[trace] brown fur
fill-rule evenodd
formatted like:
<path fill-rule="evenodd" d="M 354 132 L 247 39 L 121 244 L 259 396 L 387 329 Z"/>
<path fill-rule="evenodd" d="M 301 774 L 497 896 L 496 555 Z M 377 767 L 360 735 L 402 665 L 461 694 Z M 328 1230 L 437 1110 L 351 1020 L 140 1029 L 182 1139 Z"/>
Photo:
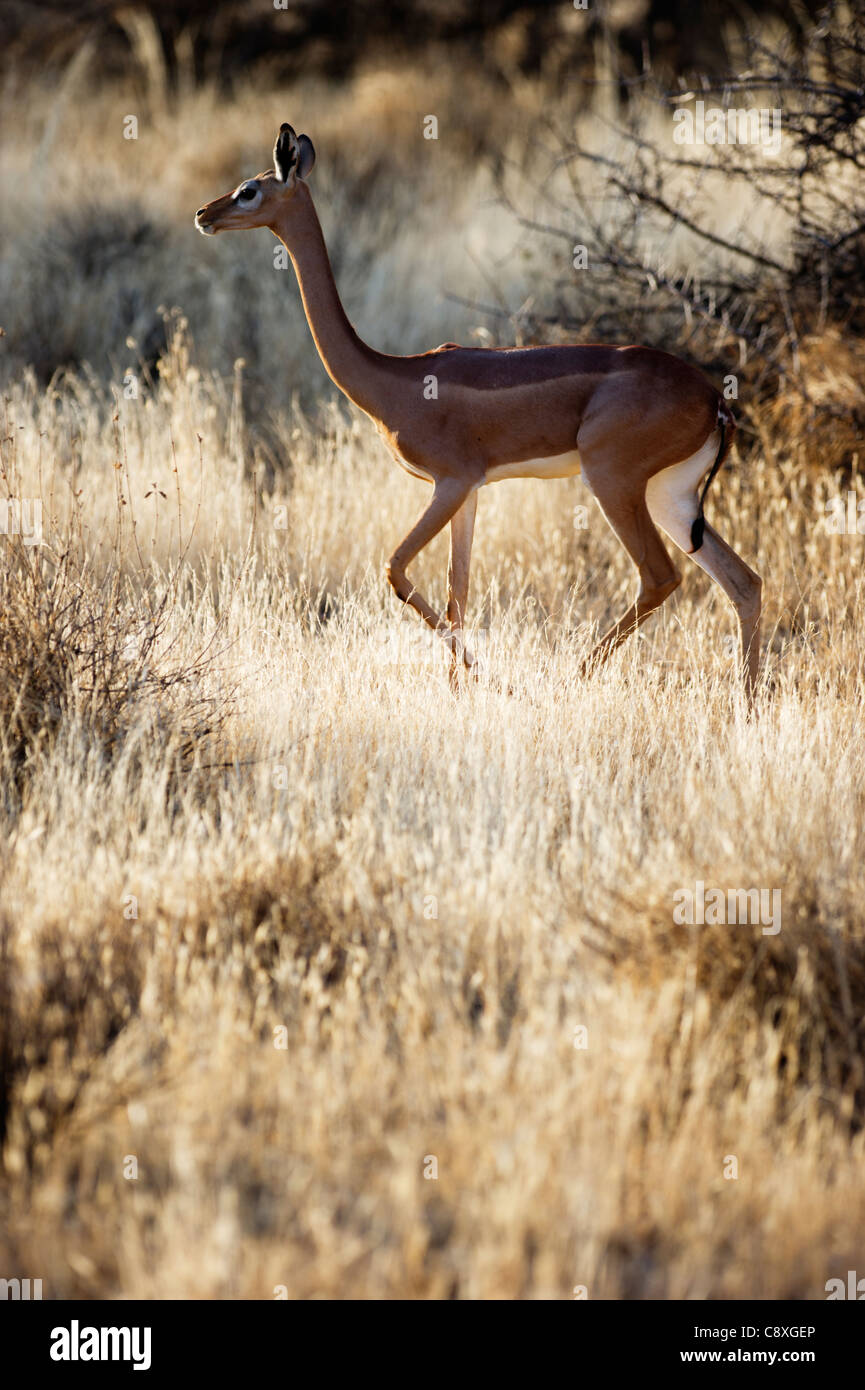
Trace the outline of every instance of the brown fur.
<path fill-rule="evenodd" d="M 325 368 L 338 387 L 373 420 L 397 460 L 433 484 L 433 496 L 420 519 L 391 556 L 386 574 L 397 595 L 449 642 L 454 680 L 458 663 L 473 664 L 462 643 L 477 490 L 496 467 L 556 458 L 579 450 L 579 468 L 617 536 L 638 569 L 640 584 L 637 599 L 603 637 L 586 663 L 586 670 L 601 662 L 675 590 L 680 580 L 646 504 L 646 484 L 654 475 L 698 453 L 716 429 L 720 407 L 729 423 L 723 452 L 727 453 L 735 425 L 718 392 L 698 370 L 666 352 L 639 346 L 571 345 L 518 348 L 469 348 L 447 343 L 427 353 L 399 357 L 374 351 L 358 337 L 342 309 L 309 187 L 296 170 L 312 168 L 312 143 L 283 124 L 275 148 L 275 168 L 257 176 L 261 201 L 247 209 L 229 193 L 198 210 L 196 226 L 214 232 L 266 226 L 283 242 L 294 264 L 310 329 Z M 739 613 L 746 691 L 753 695 L 759 652 L 759 579 L 708 526 L 704 566 L 729 594 Z M 417 554 L 449 521 L 452 527 L 447 618 L 442 618 L 408 580 L 407 569 Z"/>

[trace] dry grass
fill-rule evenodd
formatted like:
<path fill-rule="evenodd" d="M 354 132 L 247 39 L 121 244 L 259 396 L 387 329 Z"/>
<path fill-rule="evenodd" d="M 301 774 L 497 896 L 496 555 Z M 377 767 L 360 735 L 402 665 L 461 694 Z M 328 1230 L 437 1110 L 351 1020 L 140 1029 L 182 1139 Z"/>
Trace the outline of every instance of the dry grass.
<path fill-rule="evenodd" d="M 119 197 L 165 198 L 168 242 L 150 268 L 172 266 L 182 293 L 142 291 L 141 315 L 159 327 L 138 399 L 122 396 L 123 360 L 106 381 L 83 367 L 51 385 L 18 368 L 12 332 L 1 463 L 8 493 L 44 500 L 45 557 L 6 537 L 3 637 L 15 625 L 23 664 L 5 672 L 4 719 L 30 652 L 41 652 L 61 695 L 6 764 L 0 889 L 1 1263 L 4 1275 L 44 1279 L 45 1296 L 271 1298 L 279 1285 L 293 1297 L 568 1297 L 582 1284 L 592 1298 L 823 1297 L 825 1281 L 855 1267 L 865 1237 L 863 1035 L 865 927 L 861 890 L 865 790 L 862 537 L 826 534 L 824 501 L 857 481 L 832 472 L 849 439 L 817 461 L 779 416 L 712 488 L 711 517 L 765 577 L 766 669 L 755 718 L 748 720 L 735 682 L 731 611 L 695 567 L 662 613 L 589 684 L 577 678 L 579 658 L 634 584 L 628 565 L 579 481 L 506 484 L 481 496 L 472 588 L 485 674 L 458 698 L 449 691 L 443 660 L 385 592 L 382 562 L 422 505 L 423 487 L 395 471 L 369 429 L 326 402 L 302 410 L 280 381 L 250 398 L 229 365 L 240 316 L 259 332 L 252 378 L 278 344 L 317 394 L 305 328 L 260 285 L 238 305 L 253 260 L 270 256 L 253 238 L 199 245 L 186 223 L 200 201 L 258 165 L 274 102 L 241 97 L 211 134 L 203 157 L 226 165 L 203 174 L 168 119 L 148 155 L 151 174 L 172 139 L 183 161 L 157 186 L 106 149 L 103 166 Z M 422 306 L 423 228 L 386 238 L 387 218 L 418 195 L 416 184 L 345 232 L 342 279 L 357 318 L 381 312 L 380 346 L 420 347 L 459 331 L 448 305 Z M 64 596 L 50 550 L 75 557 L 74 583 L 98 651 L 143 655 L 158 706 L 162 678 L 181 671 L 164 725 L 109 706 L 114 736 L 106 742 L 52 614 Z M 674 894 L 699 880 L 713 887 L 781 889 L 783 928 L 675 925 Z M 232 686 L 216 758 L 208 740 L 186 739 L 180 765 L 176 731 Z M 443 601 L 444 539 L 417 563 L 417 580 Z M 828 341 L 820 371 L 841 399 L 851 365 Z M 65 326 L 70 287 L 47 286 L 41 314 Z M 387 257 L 360 286 L 380 212 Z M 444 246 L 456 266 L 467 222 L 458 219 Z M 184 303 L 189 325 L 156 314 L 157 303 Z M 455 193 L 469 221 L 477 191 L 469 181 Z M 123 339 L 102 321 L 93 342 L 122 348 Z M 86 114 L 77 159 L 94 149 Z"/>

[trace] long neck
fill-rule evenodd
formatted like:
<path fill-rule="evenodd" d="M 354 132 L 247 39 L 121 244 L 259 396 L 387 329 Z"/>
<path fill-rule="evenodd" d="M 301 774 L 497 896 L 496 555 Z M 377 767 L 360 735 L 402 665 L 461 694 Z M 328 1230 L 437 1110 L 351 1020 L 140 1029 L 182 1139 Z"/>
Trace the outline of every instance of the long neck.
<path fill-rule="evenodd" d="M 320 224 L 311 197 L 305 185 L 300 184 L 289 208 L 271 228 L 286 248 L 296 271 L 307 321 L 324 367 L 337 386 L 362 409 L 374 414 L 378 354 L 361 340 L 348 320 L 338 294 Z"/>

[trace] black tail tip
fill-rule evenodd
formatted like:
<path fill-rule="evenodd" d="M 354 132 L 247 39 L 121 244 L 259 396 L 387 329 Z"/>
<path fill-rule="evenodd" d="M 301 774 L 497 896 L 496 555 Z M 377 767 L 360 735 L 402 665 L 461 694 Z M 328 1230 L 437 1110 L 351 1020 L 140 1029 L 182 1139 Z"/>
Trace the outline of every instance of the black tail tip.
<path fill-rule="evenodd" d="M 692 553 L 698 551 L 701 547 L 703 543 L 705 523 L 703 516 L 699 516 L 692 522 L 691 533 L 691 539 Z"/>

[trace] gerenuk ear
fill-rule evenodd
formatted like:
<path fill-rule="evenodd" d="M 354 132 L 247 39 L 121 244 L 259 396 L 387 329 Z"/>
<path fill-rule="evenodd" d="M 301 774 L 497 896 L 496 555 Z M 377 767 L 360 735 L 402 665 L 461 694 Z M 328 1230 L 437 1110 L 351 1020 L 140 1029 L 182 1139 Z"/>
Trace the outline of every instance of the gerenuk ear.
<path fill-rule="evenodd" d="M 300 134 L 298 141 L 300 155 L 297 173 L 299 178 L 307 179 L 312 170 L 315 163 L 315 151 L 311 140 L 306 134 Z"/>
<path fill-rule="evenodd" d="M 287 123 L 283 123 L 276 138 L 273 151 L 274 166 L 278 179 L 283 182 L 288 182 L 292 176 L 296 173 L 300 158 L 300 146 L 293 128 Z"/>
<path fill-rule="evenodd" d="M 295 177 L 307 178 L 313 167 L 315 162 L 315 152 L 311 140 L 303 134 L 298 138 L 289 123 L 283 123 L 276 138 L 273 154 L 275 171 L 280 181 L 288 183 Z"/>

